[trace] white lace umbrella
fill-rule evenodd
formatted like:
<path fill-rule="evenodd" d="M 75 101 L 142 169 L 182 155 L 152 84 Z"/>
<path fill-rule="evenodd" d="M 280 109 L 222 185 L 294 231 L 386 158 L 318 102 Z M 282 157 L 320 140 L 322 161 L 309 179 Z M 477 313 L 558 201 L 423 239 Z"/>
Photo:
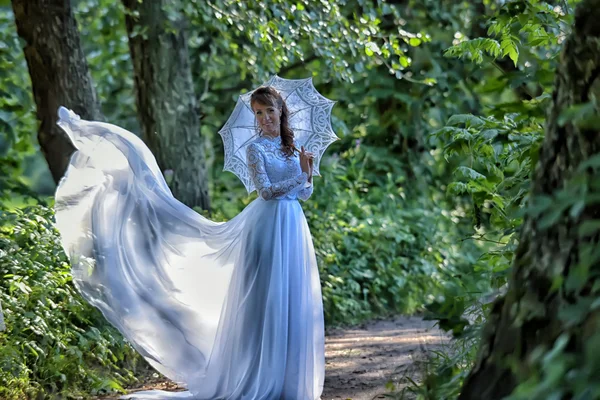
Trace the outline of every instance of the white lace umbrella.
<path fill-rule="evenodd" d="M 319 163 L 327 147 L 338 139 L 331 126 L 331 110 L 335 102 L 324 97 L 313 87 L 312 78 L 293 80 L 284 79 L 274 76 L 263 85 L 273 87 L 278 91 L 286 102 L 290 114 L 289 119 L 290 127 L 293 131 L 298 146 L 304 146 L 307 151 L 315 154 L 313 174 L 320 176 L 319 169 Z M 249 193 L 256 189 L 250 177 L 246 161 L 246 147 L 259 133 L 258 126 L 250 105 L 252 91 L 240 96 L 231 115 L 219 133 L 224 143 L 225 159 L 224 171 L 230 171 L 237 175 L 245 186 Z"/>

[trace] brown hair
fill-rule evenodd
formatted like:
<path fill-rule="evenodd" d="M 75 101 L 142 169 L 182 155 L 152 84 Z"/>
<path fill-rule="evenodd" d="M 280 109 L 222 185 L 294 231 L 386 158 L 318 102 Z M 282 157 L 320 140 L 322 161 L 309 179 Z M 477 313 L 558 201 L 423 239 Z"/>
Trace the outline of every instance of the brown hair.
<path fill-rule="evenodd" d="M 261 86 L 254 91 L 251 96 L 250 104 L 258 103 L 267 106 L 277 107 L 281 109 L 280 122 L 280 132 L 283 152 L 288 156 L 293 155 L 294 151 L 297 150 L 294 145 L 294 134 L 292 130 L 289 126 L 289 111 L 284 100 L 277 90 L 269 86 Z"/>

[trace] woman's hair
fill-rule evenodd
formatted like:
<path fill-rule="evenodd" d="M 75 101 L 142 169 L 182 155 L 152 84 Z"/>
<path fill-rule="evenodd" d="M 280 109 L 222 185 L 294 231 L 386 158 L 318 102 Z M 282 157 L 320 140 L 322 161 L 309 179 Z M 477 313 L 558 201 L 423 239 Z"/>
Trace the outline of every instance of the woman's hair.
<path fill-rule="evenodd" d="M 281 110 L 280 121 L 280 132 L 283 150 L 286 155 L 291 156 L 296 149 L 294 145 L 294 134 L 292 130 L 289 126 L 289 111 L 284 100 L 277 90 L 269 86 L 261 86 L 254 91 L 251 96 L 250 104 L 258 103 L 267 106 L 277 107 Z"/>

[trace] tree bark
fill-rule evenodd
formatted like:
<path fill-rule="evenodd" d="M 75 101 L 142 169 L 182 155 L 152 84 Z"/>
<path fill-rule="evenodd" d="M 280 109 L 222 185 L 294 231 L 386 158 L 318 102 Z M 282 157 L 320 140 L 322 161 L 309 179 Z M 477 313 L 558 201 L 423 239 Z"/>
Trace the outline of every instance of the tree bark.
<path fill-rule="evenodd" d="M 163 171 L 171 170 L 173 173 L 169 183 L 174 196 L 189 206 L 198 206 L 206 210 L 210 208 L 204 144 L 200 132 L 199 113 L 193 86 L 185 29 L 185 20 L 178 8 L 179 2 L 171 0 L 122 0 L 127 10 L 126 20 L 131 56 L 133 60 L 138 114 L 142 127 L 144 140 L 156 157 L 159 166 Z"/>
<path fill-rule="evenodd" d="M 79 34 L 69 0 L 11 0 L 18 34 L 25 41 L 24 54 L 28 65 L 37 112 L 37 118 L 40 122 L 38 133 L 38 140 L 54 180 L 57 184 L 65 171 L 74 148 L 65 133 L 56 125 L 58 107 L 62 105 L 73 110 L 85 119 L 100 120 L 102 117 L 83 50 L 81 48 Z"/>
<path fill-rule="evenodd" d="M 554 213 L 563 201 L 583 201 L 576 212 L 571 205 L 559 213 L 552 224 L 544 223 L 542 219 L 548 217 L 548 212 L 527 214 L 521 233 L 520 243 L 514 258 L 511 278 L 506 295 L 495 303 L 484 329 L 477 361 L 465 382 L 459 399 L 466 400 L 478 399 L 495 400 L 507 396 L 521 383 L 532 377 L 544 377 L 546 372 L 534 355 L 540 351 L 546 352 L 553 347 L 559 337 L 567 338 L 563 360 L 571 360 L 573 370 L 586 363 L 586 341 L 600 329 L 598 308 L 594 308 L 588 304 L 598 297 L 600 257 L 594 253 L 600 238 L 598 231 L 582 233 L 581 225 L 600 216 L 600 204 L 594 198 L 599 191 L 597 166 L 577 170 L 583 162 L 600 153 L 600 132 L 591 125 L 585 125 L 570 119 L 563 122 L 559 117 L 563 111 L 575 105 L 588 103 L 589 99 L 600 95 L 600 23 L 600 0 L 584 0 L 576 10 L 574 27 L 562 50 L 555 80 L 552 105 L 549 112 L 543 144 L 533 178 L 530 204 L 535 205 L 541 197 L 553 199 L 549 211 Z M 572 398 L 573 392 L 567 387 L 562 387 L 562 398 Z M 594 109 L 594 116 L 598 118 L 598 110 Z"/>

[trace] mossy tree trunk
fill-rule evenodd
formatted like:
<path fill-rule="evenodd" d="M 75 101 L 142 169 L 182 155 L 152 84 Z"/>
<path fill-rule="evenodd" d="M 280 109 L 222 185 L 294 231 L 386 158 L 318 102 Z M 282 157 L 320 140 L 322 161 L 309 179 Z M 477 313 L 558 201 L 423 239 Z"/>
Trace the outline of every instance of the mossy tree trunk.
<path fill-rule="evenodd" d="M 122 0 L 127 10 L 126 21 L 130 51 L 133 63 L 138 113 L 142 128 L 144 140 L 156 157 L 159 166 L 163 171 L 170 170 L 172 174 L 169 185 L 175 197 L 189 206 L 198 206 L 206 210 L 210 209 L 204 143 L 200 134 L 200 123 L 199 112 L 193 84 L 185 28 L 186 21 L 179 9 L 180 2 L 174 0 Z"/>
<path fill-rule="evenodd" d="M 484 329 L 477 362 L 464 383 L 460 400 L 484 399 L 489 400 L 501 399 L 511 393 L 521 383 L 527 382 L 539 390 L 542 382 L 560 398 L 572 398 L 578 390 L 573 375 L 587 389 L 600 372 L 600 311 L 597 300 L 600 296 L 600 231 L 600 133 L 596 101 L 600 96 L 600 0 L 585 0 L 577 6 L 573 30 L 565 42 L 559 60 L 551 106 L 548 115 L 545 137 L 533 178 L 529 212 L 525 219 L 513 265 L 507 294 L 495 303 Z M 549 398 L 547 392 L 539 392 L 532 398 Z M 580 112 L 572 112 L 574 106 L 579 107 Z M 554 356 L 547 351 L 554 348 Z"/>
<path fill-rule="evenodd" d="M 102 117 L 85 56 L 80 43 L 79 33 L 69 0 L 11 0 L 18 34 L 24 41 L 24 53 L 30 74 L 34 99 L 36 104 L 37 118 L 40 122 L 38 133 L 38 140 L 55 182 L 63 176 L 74 148 L 65 133 L 56 125 L 58 107 L 62 105 L 73 110 L 84 119 L 100 120 Z"/>

